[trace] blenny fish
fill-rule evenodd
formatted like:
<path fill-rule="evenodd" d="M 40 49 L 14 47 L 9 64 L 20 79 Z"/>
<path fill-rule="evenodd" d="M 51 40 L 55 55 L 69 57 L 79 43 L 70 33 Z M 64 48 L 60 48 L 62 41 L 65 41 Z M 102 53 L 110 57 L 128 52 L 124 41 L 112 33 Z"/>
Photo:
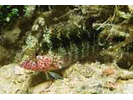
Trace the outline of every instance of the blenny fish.
<path fill-rule="evenodd" d="M 89 30 L 88 30 L 81 26 L 82 27 L 79 27 L 73 23 L 70 27 L 64 26 L 60 26 L 64 28 L 60 29 L 60 27 L 54 26 L 52 29 L 52 31 L 50 28 L 45 30 L 44 33 L 43 38 L 41 42 L 41 47 L 44 53 L 45 54 L 38 55 L 36 56 L 34 60 L 33 60 L 29 58 L 22 62 L 21 67 L 25 68 L 25 69 L 38 71 L 47 72 L 49 71 L 63 69 L 61 68 L 67 67 L 76 62 L 82 59 L 86 59 L 87 56 L 92 53 L 97 49 L 98 52 L 97 43 L 97 39 L 98 35 L 100 32 L 93 29 Z M 68 29 L 65 28 L 67 27 Z"/>

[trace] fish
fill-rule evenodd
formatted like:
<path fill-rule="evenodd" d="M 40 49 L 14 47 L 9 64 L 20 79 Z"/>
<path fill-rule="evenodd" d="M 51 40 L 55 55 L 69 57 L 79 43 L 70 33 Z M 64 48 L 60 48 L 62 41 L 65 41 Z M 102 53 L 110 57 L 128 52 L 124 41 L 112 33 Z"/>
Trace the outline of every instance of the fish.
<path fill-rule="evenodd" d="M 56 31 L 59 30 L 57 26 L 51 29 L 50 31 L 50 28 L 44 31 L 43 39 L 42 40 L 40 44 L 41 44 L 41 50 L 45 53 L 41 54 L 39 54 L 33 59 L 35 60 L 29 59 L 24 60 L 21 64 L 21 67 L 30 70 L 46 72 L 57 70 L 67 67 L 76 62 L 83 59 L 86 59 L 91 53 L 98 52 L 99 50 L 97 39 L 100 32 L 96 30 L 92 29 L 91 31 L 85 30 L 84 28 L 71 25 L 75 28 L 66 29 L 64 25 L 64 29 L 60 30 L 60 32 Z M 65 34 L 64 31 L 65 29 L 66 31 Z"/>

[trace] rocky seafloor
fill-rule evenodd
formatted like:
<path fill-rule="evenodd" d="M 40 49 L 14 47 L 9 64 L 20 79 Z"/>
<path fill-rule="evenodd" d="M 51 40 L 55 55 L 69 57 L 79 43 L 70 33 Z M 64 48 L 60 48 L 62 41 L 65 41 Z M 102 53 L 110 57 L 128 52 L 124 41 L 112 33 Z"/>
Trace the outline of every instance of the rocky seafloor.
<path fill-rule="evenodd" d="M 23 94 L 27 93 L 34 94 L 129 94 L 133 93 L 132 89 L 133 87 L 133 72 L 121 69 L 120 69 L 114 64 L 101 64 L 98 62 L 94 62 L 96 63 L 87 63 L 83 64 L 77 63 L 68 68 L 62 71 L 64 79 L 52 80 L 47 80 L 46 82 L 45 78 L 42 77 L 46 75 L 40 75 L 41 78 L 39 79 L 42 80 L 38 83 L 33 85 L 36 74 L 34 72 L 20 68 L 20 66 L 16 64 L 11 64 L 4 66 L 1 68 L 0 69 L 0 93 L 3 94 Z"/>

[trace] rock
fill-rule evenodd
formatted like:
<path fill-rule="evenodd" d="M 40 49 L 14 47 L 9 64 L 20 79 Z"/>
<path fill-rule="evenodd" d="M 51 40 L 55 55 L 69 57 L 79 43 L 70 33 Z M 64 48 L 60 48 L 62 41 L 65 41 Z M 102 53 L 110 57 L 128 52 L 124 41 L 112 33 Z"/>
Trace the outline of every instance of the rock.
<path fill-rule="evenodd" d="M 123 90 L 125 95 L 126 94 L 133 94 L 133 83 L 128 83 L 130 84 L 125 84 Z"/>
<path fill-rule="evenodd" d="M 127 71 L 122 69 L 117 69 L 112 63 L 111 66 L 103 64 L 97 62 L 95 63 L 87 63 L 83 64 L 77 63 L 71 66 L 65 70 L 62 70 L 64 74 L 63 75 L 64 79 L 52 80 L 50 80 L 46 81 L 44 75 L 46 74 L 38 72 L 40 73 L 38 73 L 33 71 L 26 70 L 22 68 L 18 65 L 16 64 L 12 64 L 6 65 L 1 68 L 0 69 L 0 93 L 3 94 L 20 94 L 24 93 L 41 94 L 99 94 L 126 93 L 132 93 L 132 89 L 131 91 L 133 81 L 132 77 L 133 76 L 132 72 Z M 109 68 L 114 70 L 114 72 L 109 75 L 105 75 L 104 76 L 103 71 Z M 128 81 L 125 80 L 129 79 L 128 80 Z"/>
<path fill-rule="evenodd" d="M 130 69 L 133 64 L 133 54 L 131 53 L 124 53 L 117 63 L 118 66 L 123 69 L 126 69 L 130 70 Z"/>
<path fill-rule="evenodd" d="M 25 14 L 24 16 L 28 18 L 31 18 L 33 16 L 34 12 L 36 6 L 34 5 L 27 5 L 26 4 L 25 9 L 26 7 Z"/>
<path fill-rule="evenodd" d="M 10 44 L 15 43 L 19 36 L 21 32 L 20 28 L 16 27 L 14 29 L 10 30 L 4 31 L 4 33 L 3 37 L 6 42 L 10 42 L 7 44 Z"/>
<path fill-rule="evenodd" d="M 48 82 L 44 82 L 36 86 L 31 88 L 30 91 L 32 94 L 40 94 L 40 91 L 44 91 L 45 89 L 49 88 L 52 83 L 52 81 L 46 81 Z"/>
<path fill-rule="evenodd" d="M 128 5 L 129 10 L 132 14 L 133 12 L 133 5 Z"/>
<path fill-rule="evenodd" d="M 6 50 L 3 46 L 0 45 L 0 63 L 5 57 L 6 59 L 6 57 L 8 54 L 7 48 Z"/>
<path fill-rule="evenodd" d="M 109 66 L 104 64 L 101 64 L 97 62 L 95 63 L 90 63 L 92 64 L 87 63 L 83 64 L 77 63 L 71 66 L 65 70 L 62 70 L 63 75 L 64 79 L 60 80 L 56 80 L 52 82 L 52 84 L 48 87 L 46 89 L 45 83 L 37 86 L 37 88 L 32 88 L 33 93 L 37 93 L 46 94 L 80 94 L 94 94 L 101 93 L 99 94 L 106 93 L 112 93 L 116 91 L 118 87 L 117 86 L 117 80 L 119 76 L 117 72 L 116 73 L 116 68 L 113 68 L 116 66 L 110 66 L 110 68 L 114 69 L 114 73 L 113 73 L 110 75 L 109 76 L 103 75 L 103 70 L 108 69 Z M 118 90 L 117 92 L 121 92 L 120 93 L 122 92 Z M 44 86 L 44 90 L 43 88 Z"/>
<path fill-rule="evenodd" d="M 8 60 L 6 60 L 10 58 L 9 54 L 11 54 L 6 48 L 0 45 L 0 65 L 2 65 L 10 61 L 12 59 Z"/>
<path fill-rule="evenodd" d="M 35 74 L 35 72 L 29 71 L 22 68 L 19 65 L 15 64 L 8 64 L 10 65 L 6 65 L 1 68 L 0 69 L 0 94 L 18 94 L 29 93 L 29 90 L 32 83 L 31 83 Z"/>
<path fill-rule="evenodd" d="M 131 71 L 124 70 L 120 72 L 120 77 L 122 80 L 126 80 L 133 79 L 133 72 Z"/>

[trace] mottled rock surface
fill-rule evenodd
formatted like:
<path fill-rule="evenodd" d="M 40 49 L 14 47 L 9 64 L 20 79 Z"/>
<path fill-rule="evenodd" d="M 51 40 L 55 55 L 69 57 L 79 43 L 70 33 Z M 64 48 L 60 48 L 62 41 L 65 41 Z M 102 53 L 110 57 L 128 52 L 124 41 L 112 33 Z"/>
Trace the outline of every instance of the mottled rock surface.
<path fill-rule="evenodd" d="M 27 71 L 20 67 L 19 65 L 15 64 L 9 64 L 11 65 L 6 65 L 1 68 L 0 69 L 0 93 L 3 94 L 17 94 L 24 93 L 28 93 L 29 86 L 30 84 L 31 78 L 33 75 L 33 73 L 29 71 Z"/>
<path fill-rule="evenodd" d="M 0 93 L 3 94 L 23 94 L 27 93 L 38 94 L 116 94 L 120 93 L 124 94 L 129 94 L 133 93 L 132 88 L 133 90 L 133 72 L 127 71 L 128 70 L 119 69 L 116 65 L 112 64 L 101 64 L 97 62 L 95 63 L 87 63 L 83 64 L 77 63 L 64 70 L 62 70 L 63 79 L 55 80 L 50 80 L 46 81 L 45 76 L 45 74 L 43 74 L 23 69 L 19 65 L 15 64 L 11 64 L 3 66 L 0 70 Z"/>

